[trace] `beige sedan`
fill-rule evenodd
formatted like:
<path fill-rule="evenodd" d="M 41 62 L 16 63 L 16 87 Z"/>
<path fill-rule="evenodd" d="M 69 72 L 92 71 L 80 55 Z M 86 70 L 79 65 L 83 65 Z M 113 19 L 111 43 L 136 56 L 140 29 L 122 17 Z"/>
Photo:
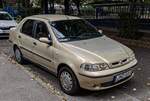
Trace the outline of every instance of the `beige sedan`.
<path fill-rule="evenodd" d="M 13 45 L 14 54 L 17 62 L 22 64 L 24 59 L 27 59 L 46 68 L 53 73 L 58 77 L 61 88 L 64 92 L 71 95 L 76 94 L 79 90 L 79 88 L 82 88 L 90 90 L 98 90 L 110 88 L 116 86 L 125 82 L 129 80 L 133 77 L 134 73 L 133 72 L 133 68 L 137 63 L 134 52 L 132 50 L 118 42 L 114 41 L 103 34 L 102 31 L 97 30 L 95 27 L 88 22 L 80 18 L 71 16 L 61 15 L 37 15 L 24 18 L 16 28 L 11 30 L 10 39 L 12 41 Z"/>

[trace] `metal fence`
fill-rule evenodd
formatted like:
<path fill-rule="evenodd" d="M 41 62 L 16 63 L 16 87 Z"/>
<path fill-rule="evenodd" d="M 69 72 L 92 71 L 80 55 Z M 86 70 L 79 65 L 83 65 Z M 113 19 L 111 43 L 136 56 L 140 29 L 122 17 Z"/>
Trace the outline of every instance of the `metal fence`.
<path fill-rule="evenodd" d="M 130 23 L 130 21 L 132 22 L 130 29 L 134 28 L 133 27 L 133 26 L 137 28 L 137 31 L 141 33 L 146 37 L 150 37 L 150 4 L 135 3 L 125 2 L 117 2 L 113 3 L 104 3 L 92 5 L 96 8 L 94 9 L 81 9 L 81 13 L 80 17 L 87 19 L 90 22 L 94 25 L 98 27 L 103 28 L 112 29 L 114 31 L 118 31 L 122 28 L 120 27 L 125 27 L 122 24 L 127 22 Z M 130 18 L 126 19 L 120 17 L 125 15 L 120 15 L 123 13 L 128 14 L 129 16 L 134 14 L 135 15 L 134 18 Z M 57 15 L 58 14 L 62 14 L 64 13 L 63 10 L 56 10 Z M 77 11 L 75 10 L 74 12 L 73 10 L 71 14 L 77 16 Z M 133 20 L 135 21 L 132 21 Z"/>
<path fill-rule="evenodd" d="M 95 26 L 100 27 L 110 28 L 116 30 L 120 30 L 120 27 L 122 27 L 122 23 L 126 21 L 126 22 L 131 23 L 129 22 L 134 23 L 134 26 L 136 26 L 138 31 L 138 32 L 142 33 L 145 37 L 149 37 L 150 39 L 150 4 L 138 3 L 130 3 L 127 2 L 123 3 L 107 4 L 102 4 L 96 5 L 96 19 L 95 19 L 91 21 Z M 134 16 L 134 18 L 125 19 L 121 18 L 121 13 L 128 14 L 130 18 L 130 15 Z M 134 22 L 132 21 L 133 19 L 134 21 Z M 130 26 L 133 27 L 133 25 Z M 122 15 L 125 16 L 127 15 Z M 128 21 L 129 20 L 131 21 Z"/>

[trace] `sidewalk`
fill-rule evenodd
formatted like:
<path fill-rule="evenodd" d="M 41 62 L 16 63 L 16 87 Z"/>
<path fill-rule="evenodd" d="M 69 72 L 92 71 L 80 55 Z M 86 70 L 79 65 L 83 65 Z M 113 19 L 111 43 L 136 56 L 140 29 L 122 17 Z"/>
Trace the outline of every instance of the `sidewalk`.
<path fill-rule="evenodd" d="M 50 92 L 45 88 L 42 87 L 38 82 L 34 80 L 19 67 L 19 65 L 13 64 L 9 61 L 8 60 L 7 56 L 3 55 L 5 54 L 0 54 L 0 101 L 60 101 L 59 97 L 58 97 Z"/>

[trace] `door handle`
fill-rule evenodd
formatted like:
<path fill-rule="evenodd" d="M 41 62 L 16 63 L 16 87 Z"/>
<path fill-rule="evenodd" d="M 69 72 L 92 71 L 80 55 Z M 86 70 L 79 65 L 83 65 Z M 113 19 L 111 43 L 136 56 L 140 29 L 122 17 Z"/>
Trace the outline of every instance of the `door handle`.
<path fill-rule="evenodd" d="M 36 42 L 33 42 L 34 45 L 37 45 Z"/>

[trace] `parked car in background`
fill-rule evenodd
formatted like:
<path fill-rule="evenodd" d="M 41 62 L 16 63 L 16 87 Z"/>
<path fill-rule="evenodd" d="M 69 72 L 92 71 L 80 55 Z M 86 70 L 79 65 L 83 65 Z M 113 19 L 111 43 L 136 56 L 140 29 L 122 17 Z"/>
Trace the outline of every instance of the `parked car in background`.
<path fill-rule="evenodd" d="M 29 59 L 29 60 L 38 64 L 48 69 L 58 77 L 61 88 L 65 93 L 72 95 L 78 92 L 80 87 L 85 89 L 92 90 L 96 90 L 107 89 L 121 84 L 131 79 L 134 74 L 133 70 L 137 62 L 134 52 L 132 50 L 118 42 L 109 38 L 102 33 L 102 31 L 98 31 L 95 27 L 88 22 L 80 18 L 72 16 L 62 15 L 34 15 L 36 16 L 31 16 L 24 19 L 20 22 L 18 26 L 15 30 L 11 32 L 10 37 L 11 42 L 12 40 L 14 53 L 17 62 L 22 63 L 24 59 Z"/>
<path fill-rule="evenodd" d="M 9 35 L 10 30 L 12 27 L 16 27 L 17 23 L 16 22 L 10 14 L 6 12 L 2 11 L 0 11 L 0 37 L 8 37 Z"/>

